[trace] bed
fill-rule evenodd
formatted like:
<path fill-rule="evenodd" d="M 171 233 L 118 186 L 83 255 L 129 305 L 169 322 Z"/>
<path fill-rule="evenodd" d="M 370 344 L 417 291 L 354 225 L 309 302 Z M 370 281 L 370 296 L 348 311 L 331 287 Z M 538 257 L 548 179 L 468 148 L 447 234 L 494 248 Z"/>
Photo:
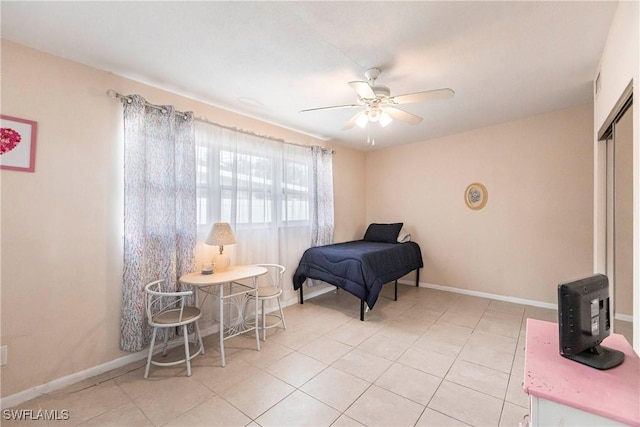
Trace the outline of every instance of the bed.
<path fill-rule="evenodd" d="M 360 299 L 360 320 L 364 320 L 365 302 L 369 310 L 373 308 L 385 283 L 395 282 L 394 300 L 397 300 L 397 280 L 416 269 L 416 286 L 419 286 L 419 269 L 424 266 L 419 245 L 411 241 L 397 242 L 403 223 L 392 224 L 371 224 L 368 228 L 363 240 L 358 240 L 310 248 L 305 251 L 293 276 L 294 289 L 299 291 L 300 304 L 304 304 L 303 283 L 308 279 L 317 279 L 347 291 Z"/>

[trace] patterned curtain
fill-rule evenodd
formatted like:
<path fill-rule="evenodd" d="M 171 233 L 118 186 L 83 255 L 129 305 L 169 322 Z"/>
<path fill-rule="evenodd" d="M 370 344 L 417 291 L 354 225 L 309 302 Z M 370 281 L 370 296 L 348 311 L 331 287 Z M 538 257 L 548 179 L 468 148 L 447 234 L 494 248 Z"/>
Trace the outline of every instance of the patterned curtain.
<path fill-rule="evenodd" d="M 332 163 L 332 151 L 324 149 L 318 146 L 313 146 L 312 151 L 313 177 L 312 196 L 311 247 L 333 244 L 334 222 L 333 186 Z"/>
<path fill-rule="evenodd" d="M 126 351 L 141 351 L 150 340 L 150 329 L 147 324 L 144 303 L 144 285 L 156 279 L 167 279 L 168 290 L 178 290 L 178 277 L 195 269 L 196 221 L 195 138 L 192 113 L 177 114 L 172 106 L 151 106 L 139 95 L 123 98 L 124 111 L 124 267 L 121 330 L 121 348 Z"/>

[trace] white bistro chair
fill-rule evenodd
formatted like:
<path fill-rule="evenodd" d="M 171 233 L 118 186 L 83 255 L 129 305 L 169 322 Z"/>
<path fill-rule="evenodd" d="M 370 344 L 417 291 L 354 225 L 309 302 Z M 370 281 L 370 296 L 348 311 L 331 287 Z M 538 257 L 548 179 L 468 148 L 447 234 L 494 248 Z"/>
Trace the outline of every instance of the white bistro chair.
<path fill-rule="evenodd" d="M 277 264 L 257 264 L 268 269 L 268 273 L 262 276 L 258 277 L 258 300 L 261 306 L 261 319 L 259 326 L 263 333 L 263 341 L 266 341 L 266 330 L 281 325 L 286 331 L 286 323 L 280 300 L 280 297 L 283 291 L 282 289 L 285 267 Z M 268 315 L 265 309 L 265 301 L 277 301 L 279 313 L 270 312 Z M 271 317 L 277 319 L 277 321 L 267 326 L 267 317 Z"/>
<path fill-rule="evenodd" d="M 190 290 L 177 292 L 162 292 L 162 284 L 166 281 L 162 279 L 151 282 L 145 286 L 145 305 L 149 325 L 153 327 L 152 339 L 150 344 L 144 378 L 148 377 L 150 365 L 169 366 L 186 363 L 187 375 L 191 377 L 191 359 L 204 352 L 204 348 L 197 321 L 202 315 L 201 310 L 194 306 L 185 305 L 185 299 L 194 293 Z M 166 356 L 169 332 L 170 328 L 182 327 L 185 355 L 184 359 L 170 362 L 160 362 L 152 360 L 157 332 L 160 327 L 165 329 L 163 356 Z M 195 324 L 195 339 L 199 346 L 195 354 L 190 355 L 189 348 L 188 325 Z"/>

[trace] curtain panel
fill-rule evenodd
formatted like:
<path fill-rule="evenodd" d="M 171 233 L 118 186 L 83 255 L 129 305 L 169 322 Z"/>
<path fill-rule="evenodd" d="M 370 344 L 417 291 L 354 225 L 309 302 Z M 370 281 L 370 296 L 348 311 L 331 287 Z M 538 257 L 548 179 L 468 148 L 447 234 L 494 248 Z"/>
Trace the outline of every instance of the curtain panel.
<path fill-rule="evenodd" d="M 123 98 L 124 110 L 124 256 L 123 293 L 121 325 L 121 349 L 128 351 L 141 351 L 150 340 L 151 331 L 147 323 L 144 304 L 144 287 L 149 281 L 166 278 L 170 290 L 178 290 L 178 277 L 194 270 L 195 265 L 196 225 L 195 142 L 193 114 L 189 113 L 176 113 L 172 106 L 151 106 L 139 95 Z"/>
<path fill-rule="evenodd" d="M 317 146 L 313 146 L 311 151 L 313 172 L 312 176 L 313 180 L 312 189 L 312 215 L 311 246 L 319 246 L 332 244 L 334 235 L 334 212 L 332 152 Z"/>
<path fill-rule="evenodd" d="M 317 147 L 299 146 L 202 122 L 196 122 L 196 144 L 198 219 L 198 242 L 203 242 L 213 222 L 230 222 L 235 233 L 237 244 L 225 247 L 225 252 L 229 251 L 233 264 L 278 263 L 287 268 L 283 290 L 285 300 L 294 295 L 291 278 L 303 252 L 315 241 L 333 241 L 333 192 L 331 151 Z M 312 238 L 312 233 L 321 237 Z"/>

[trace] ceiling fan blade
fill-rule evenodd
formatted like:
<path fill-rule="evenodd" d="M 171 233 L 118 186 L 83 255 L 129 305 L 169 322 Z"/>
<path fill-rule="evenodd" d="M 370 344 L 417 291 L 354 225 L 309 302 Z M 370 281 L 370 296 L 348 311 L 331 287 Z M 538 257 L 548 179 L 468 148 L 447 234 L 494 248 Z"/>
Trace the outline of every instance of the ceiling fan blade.
<path fill-rule="evenodd" d="M 343 126 L 342 130 L 347 130 L 353 128 L 357 121 L 359 117 L 367 113 L 365 112 L 367 111 L 360 111 L 360 112 L 356 114 Z"/>
<path fill-rule="evenodd" d="M 349 104 L 345 105 L 340 105 L 324 107 L 314 108 L 301 110 L 299 111 L 300 113 L 314 111 L 324 110 L 339 109 L 350 108 L 361 107 L 361 105 L 353 104 Z"/>
<path fill-rule="evenodd" d="M 423 119 L 418 116 L 395 107 L 389 106 L 384 106 L 380 108 L 390 116 L 394 119 L 406 122 L 413 125 L 419 124 Z"/>
<path fill-rule="evenodd" d="M 442 88 L 444 89 L 439 89 L 412 93 L 395 96 L 389 98 L 389 104 L 403 104 L 419 102 L 430 100 L 441 99 L 447 99 L 453 97 L 455 93 L 452 89 L 448 88 Z"/>
<path fill-rule="evenodd" d="M 361 99 L 375 99 L 376 95 L 371 87 L 368 82 L 362 81 L 353 81 L 348 83 L 354 90 Z"/>

